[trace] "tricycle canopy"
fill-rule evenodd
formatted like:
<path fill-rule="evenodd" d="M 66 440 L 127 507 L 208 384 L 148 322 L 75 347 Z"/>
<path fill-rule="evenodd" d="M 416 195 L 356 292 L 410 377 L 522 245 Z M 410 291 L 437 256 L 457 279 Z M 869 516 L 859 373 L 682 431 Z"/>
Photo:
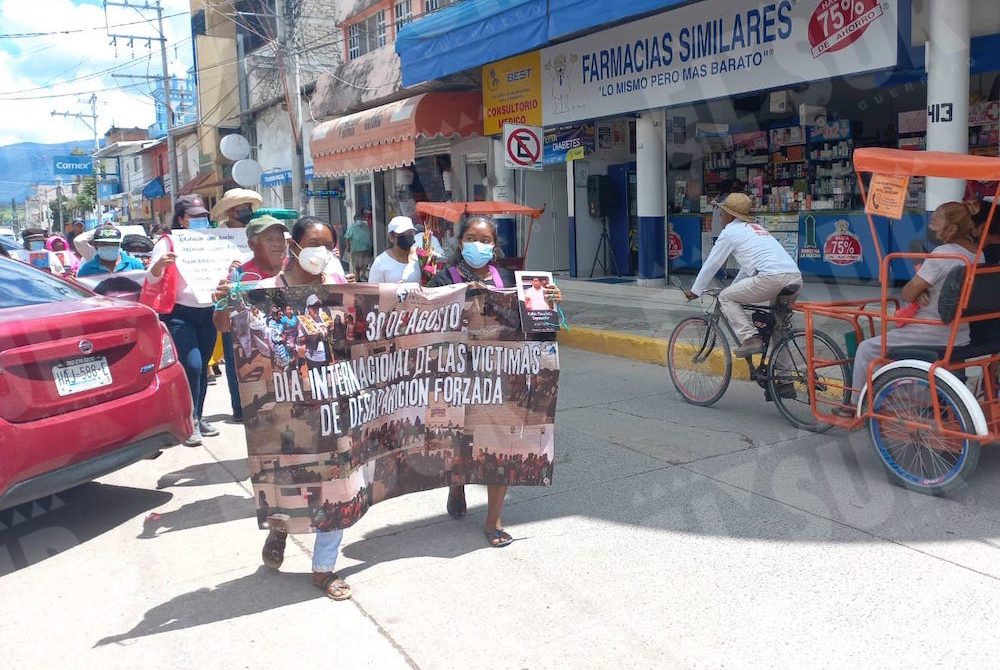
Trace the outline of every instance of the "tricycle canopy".
<path fill-rule="evenodd" d="M 502 214 L 523 215 L 537 219 L 543 214 L 544 208 L 534 208 L 513 203 L 494 201 L 476 201 L 472 202 L 416 202 L 416 212 L 444 219 L 457 224 L 464 215 L 495 215 Z"/>
<path fill-rule="evenodd" d="M 933 151 L 916 151 L 882 148 L 859 148 L 854 151 L 853 160 L 856 171 L 901 176 L 905 175 L 949 178 L 982 181 L 1000 181 L 1000 158 Z"/>

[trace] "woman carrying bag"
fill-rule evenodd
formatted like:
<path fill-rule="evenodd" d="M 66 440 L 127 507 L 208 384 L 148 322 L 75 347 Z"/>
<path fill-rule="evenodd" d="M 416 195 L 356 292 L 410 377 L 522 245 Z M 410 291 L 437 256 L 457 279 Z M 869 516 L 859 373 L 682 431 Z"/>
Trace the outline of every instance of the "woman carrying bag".
<path fill-rule="evenodd" d="M 167 234 L 162 236 L 154 246 L 141 301 L 160 313 L 172 336 L 187 377 L 192 394 L 195 428 L 193 433 L 184 443 L 186 447 L 202 445 L 202 438 L 216 436 L 220 431 L 203 419 L 203 411 L 208 382 L 208 366 L 218 334 L 213 323 L 214 304 L 200 300 L 177 270 L 177 257 L 171 237 Z M 208 212 L 199 196 L 181 196 L 175 204 L 172 229 L 208 228 Z"/>

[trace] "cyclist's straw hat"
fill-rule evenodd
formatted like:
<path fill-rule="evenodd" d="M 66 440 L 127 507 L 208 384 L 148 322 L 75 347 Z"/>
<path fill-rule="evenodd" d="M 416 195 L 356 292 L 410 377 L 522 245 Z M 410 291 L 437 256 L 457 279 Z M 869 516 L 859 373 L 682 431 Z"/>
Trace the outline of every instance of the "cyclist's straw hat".
<path fill-rule="evenodd" d="M 743 193 L 730 193 L 723 202 L 717 203 L 718 207 L 724 211 L 742 221 L 747 221 L 753 219 L 753 201 L 749 196 Z"/>

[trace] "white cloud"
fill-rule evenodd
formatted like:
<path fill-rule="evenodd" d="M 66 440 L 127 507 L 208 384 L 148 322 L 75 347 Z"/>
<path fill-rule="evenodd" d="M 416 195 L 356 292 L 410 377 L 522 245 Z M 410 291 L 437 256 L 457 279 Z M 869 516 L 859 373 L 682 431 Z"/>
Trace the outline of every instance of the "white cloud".
<path fill-rule="evenodd" d="M 153 83 L 138 79 L 130 80 L 114 79 L 108 71 L 114 68 L 117 74 L 160 75 L 160 44 L 136 40 L 131 47 L 122 40 L 114 47 L 104 29 L 38 38 L 0 40 L 0 146 L 20 142 L 62 142 L 87 138 L 92 135 L 85 123 L 77 119 L 50 116 L 52 110 L 89 113 L 88 99 L 93 91 L 98 95 L 98 131 L 101 136 L 112 125 L 146 127 L 155 121 L 153 101 L 149 94 Z M 137 22 L 132 25 L 113 26 L 110 31 L 140 36 L 155 36 L 155 24 L 140 23 L 144 17 L 156 18 L 154 13 L 139 14 L 135 9 L 108 9 L 107 16 L 100 6 L 67 0 L 0 0 L 0 33 L 49 32 Z M 163 0 L 165 15 L 182 14 L 165 21 L 169 61 L 178 62 L 182 69 L 191 64 L 190 16 L 188 0 Z M 58 94 L 71 94 L 60 97 L 44 97 Z"/>

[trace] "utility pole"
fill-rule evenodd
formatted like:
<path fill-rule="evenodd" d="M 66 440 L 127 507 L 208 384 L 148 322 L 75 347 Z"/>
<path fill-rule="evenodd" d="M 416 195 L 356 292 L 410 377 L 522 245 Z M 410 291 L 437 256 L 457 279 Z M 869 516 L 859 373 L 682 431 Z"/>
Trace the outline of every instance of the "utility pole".
<path fill-rule="evenodd" d="M 97 110 L 97 98 L 96 94 L 92 94 L 90 100 L 91 110 L 90 114 L 51 111 L 51 116 L 57 116 L 77 118 L 85 122 L 92 131 L 94 140 L 94 153 L 92 157 L 94 173 L 95 173 L 95 201 L 97 225 L 100 226 L 102 219 L 103 212 L 100 193 L 100 179 L 101 177 L 97 155 L 100 150 L 100 146 L 97 121 L 98 121 Z"/>
<path fill-rule="evenodd" d="M 63 215 L 62 194 L 62 177 L 57 178 L 56 193 L 57 193 L 56 200 L 57 204 L 58 226 L 60 233 L 62 233 L 64 225 Z"/>
<path fill-rule="evenodd" d="M 108 7 L 131 8 L 140 13 L 144 11 L 148 12 L 155 11 L 157 15 L 157 37 L 113 34 L 109 33 L 113 45 L 117 45 L 117 40 L 125 40 L 130 47 L 137 41 L 146 42 L 147 48 L 151 48 L 152 42 L 158 42 L 160 46 L 161 64 L 161 77 L 163 92 L 163 102 L 166 112 L 166 134 L 170 182 L 169 187 L 165 184 L 165 190 L 168 196 L 172 200 L 180 187 L 174 143 L 174 139 L 170 131 L 175 124 L 174 119 L 174 110 L 171 101 L 171 77 L 169 72 L 167 52 L 167 40 L 165 36 L 163 25 L 163 11 L 162 2 L 158 0 L 152 3 L 146 0 L 141 4 L 127 0 L 116 2 L 105 0 L 104 4 L 105 12 Z"/>
<path fill-rule="evenodd" d="M 293 25 L 288 0 L 282 0 L 276 5 L 277 33 L 277 61 L 280 66 L 279 76 L 285 79 L 285 87 L 286 95 L 294 96 L 294 100 L 286 100 L 292 128 L 293 142 L 292 173 L 293 207 L 300 212 L 304 212 L 306 203 L 305 192 L 304 148 L 303 129 L 303 112 L 301 96 L 300 63 L 297 51 L 291 48 L 292 34 L 297 27 Z M 286 65 L 284 57 L 286 53 L 292 53 L 292 90 L 287 86 Z"/>

